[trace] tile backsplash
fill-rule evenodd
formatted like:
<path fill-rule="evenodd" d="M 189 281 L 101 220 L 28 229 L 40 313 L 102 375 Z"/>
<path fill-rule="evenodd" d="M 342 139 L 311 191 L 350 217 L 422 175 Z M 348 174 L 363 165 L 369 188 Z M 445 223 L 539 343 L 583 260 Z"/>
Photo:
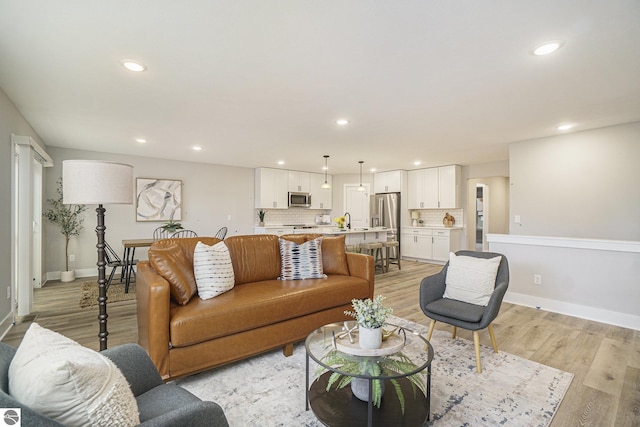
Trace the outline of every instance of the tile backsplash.
<path fill-rule="evenodd" d="M 464 226 L 464 209 L 428 209 L 426 210 L 417 210 L 420 214 L 420 218 L 424 221 L 423 226 L 443 226 L 443 219 L 446 213 L 448 213 L 455 218 L 455 226 Z"/>
<path fill-rule="evenodd" d="M 279 225 L 302 224 L 314 224 L 316 214 L 328 214 L 332 211 L 327 210 L 307 209 L 265 209 L 266 213 L 265 218 L 265 226 L 274 225 L 279 226 Z M 257 223 L 257 211 L 256 209 L 256 225 Z"/>

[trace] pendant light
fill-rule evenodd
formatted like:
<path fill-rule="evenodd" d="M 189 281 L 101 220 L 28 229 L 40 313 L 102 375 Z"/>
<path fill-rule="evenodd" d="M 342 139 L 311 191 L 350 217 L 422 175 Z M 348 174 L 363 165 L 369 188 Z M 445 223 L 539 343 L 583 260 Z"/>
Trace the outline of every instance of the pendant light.
<path fill-rule="evenodd" d="M 322 189 L 331 189 L 331 185 L 328 182 L 327 177 L 328 165 L 328 161 L 329 155 L 324 155 L 325 163 L 324 169 L 325 171 L 325 178 L 324 182 L 321 186 Z"/>
<path fill-rule="evenodd" d="M 365 190 L 365 187 L 363 186 L 362 179 L 362 170 L 364 161 L 359 161 L 360 167 L 360 184 L 358 188 L 357 187 L 357 191 L 362 192 L 366 191 Z"/>

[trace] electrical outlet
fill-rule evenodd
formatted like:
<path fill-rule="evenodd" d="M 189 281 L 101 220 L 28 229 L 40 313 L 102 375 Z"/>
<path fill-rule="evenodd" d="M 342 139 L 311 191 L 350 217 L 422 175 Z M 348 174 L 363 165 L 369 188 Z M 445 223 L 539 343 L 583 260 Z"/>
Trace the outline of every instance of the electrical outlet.
<path fill-rule="evenodd" d="M 543 284 L 542 283 L 542 275 L 538 274 L 534 274 L 533 276 L 533 280 L 534 284 L 539 285 Z"/>
<path fill-rule="evenodd" d="M 521 223 L 521 216 L 519 215 L 514 215 L 514 223 L 519 224 Z"/>
<path fill-rule="evenodd" d="M 75 255 L 71 254 L 70 256 L 69 254 L 69 260 L 70 262 L 74 262 L 75 260 Z"/>

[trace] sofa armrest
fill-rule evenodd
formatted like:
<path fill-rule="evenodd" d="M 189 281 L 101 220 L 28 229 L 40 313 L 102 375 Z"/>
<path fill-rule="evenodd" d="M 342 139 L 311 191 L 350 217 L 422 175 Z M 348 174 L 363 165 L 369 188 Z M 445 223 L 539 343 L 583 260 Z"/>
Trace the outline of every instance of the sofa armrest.
<path fill-rule="evenodd" d="M 128 382 L 133 393 L 136 397 L 160 385 L 164 384 L 157 370 L 149 356 L 141 346 L 132 343 L 130 344 L 125 344 L 102 351 L 101 354 L 113 361 L 123 374 Z"/>
<path fill-rule="evenodd" d="M 347 252 L 347 260 L 350 276 L 357 277 L 367 280 L 369 284 L 369 298 L 373 298 L 374 294 L 374 276 L 375 270 L 373 257 L 369 255 Z"/>
<path fill-rule="evenodd" d="M 213 402 L 205 401 L 200 401 L 189 404 L 185 406 L 144 422 L 139 426 L 150 427 L 171 427 L 175 426 L 206 427 L 228 427 L 229 425 L 222 409 L 219 405 Z"/>
<path fill-rule="evenodd" d="M 137 316 L 138 324 L 138 343 L 146 350 L 161 376 L 164 380 L 169 377 L 169 360 L 170 338 L 169 328 L 170 324 L 170 290 L 169 283 L 152 268 L 148 261 L 141 261 L 138 265 L 136 281 Z"/>

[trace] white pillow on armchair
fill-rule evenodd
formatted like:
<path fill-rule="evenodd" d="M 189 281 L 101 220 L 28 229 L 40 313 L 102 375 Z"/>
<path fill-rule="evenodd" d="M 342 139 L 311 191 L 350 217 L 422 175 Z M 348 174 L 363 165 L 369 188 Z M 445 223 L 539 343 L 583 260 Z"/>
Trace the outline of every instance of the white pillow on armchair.
<path fill-rule="evenodd" d="M 501 256 L 490 258 L 479 258 L 468 256 L 460 256 L 450 252 L 449 264 L 446 275 L 444 298 L 448 298 L 486 307 L 494 290 L 497 273 L 501 260 Z"/>

